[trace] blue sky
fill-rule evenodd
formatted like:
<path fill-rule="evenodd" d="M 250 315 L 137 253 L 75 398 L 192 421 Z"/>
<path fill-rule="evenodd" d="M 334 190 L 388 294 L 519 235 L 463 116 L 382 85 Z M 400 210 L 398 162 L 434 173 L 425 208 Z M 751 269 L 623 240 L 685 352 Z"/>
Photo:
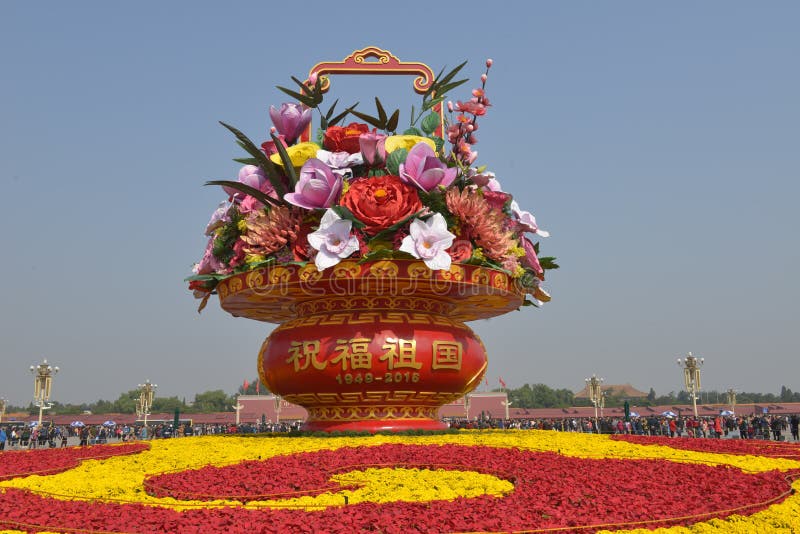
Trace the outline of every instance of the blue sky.
<path fill-rule="evenodd" d="M 148 378 L 159 385 L 158 395 L 192 398 L 196 392 L 220 388 L 232 393 L 244 378 L 254 378 L 257 349 L 271 326 L 225 315 L 213 301 L 201 316 L 183 281 L 204 248 L 203 228 L 223 193 L 203 181 L 236 177 L 239 149 L 217 120 L 231 123 L 255 139 L 264 139 L 270 125 L 267 108 L 287 100 L 273 86 L 289 84 L 289 75 L 304 76 L 316 61 L 336 61 L 369 44 L 386 48 L 405 61 L 423 61 L 435 70 L 469 60 L 464 72 L 476 83 L 487 56 L 495 60 L 486 89 L 493 106 L 480 123 L 478 157 L 553 236 L 541 243 L 544 254 L 557 256 L 562 267 L 546 281 L 554 302 L 472 325 L 490 351 L 489 382 L 494 388 L 500 375 L 510 387 L 539 382 L 577 390 L 591 373 L 661 394 L 680 390 L 683 378 L 674 360 L 689 351 L 707 358 L 702 378 L 706 388 L 777 392 L 781 385 L 800 390 L 798 247 L 795 204 L 800 196 L 800 40 L 798 3 L 690 2 L 462 2 L 451 4 L 414 1 L 362 9 L 362 3 L 306 4 L 303 10 L 265 2 L 218 3 L 180 1 L 120 3 L 7 2 L 0 18 L 0 185 L 3 195 L 0 277 L 5 281 L 0 308 L 0 396 L 22 405 L 32 398 L 29 366 L 45 358 L 63 368 L 54 383 L 54 399 L 68 403 L 113 398 Z M 409 78 L 367 79 L 335 78 L 332 93 L 344 103 L 380 94 L 382 102 L 402 109 L 401 125 L 414 101 Z M 470 84 L 451 94 L 463 99 Z"/>

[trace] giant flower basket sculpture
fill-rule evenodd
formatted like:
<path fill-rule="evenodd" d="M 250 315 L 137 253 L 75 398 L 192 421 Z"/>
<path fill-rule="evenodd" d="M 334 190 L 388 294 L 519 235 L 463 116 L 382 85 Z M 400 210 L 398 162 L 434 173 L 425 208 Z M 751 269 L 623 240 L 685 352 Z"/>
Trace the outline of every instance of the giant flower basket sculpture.
<path fill-rule="evenodd" d="M 207 227 L 208 247 L 189 280 L 203 307 L 211 294 L 218 293 L 222 308 L 233 315 L 280 324 L 263 343 L 258 360 L 259 375 L 270 390 L 309 410 L 305 430 L 390 430 L 443 428 L 437 417 L 439 407 L 468 393 L 479 384 L 487 368 L 487 356 L 481 341 L 464 323 L 550 300 L 540 285 L 547 269 L 557 268 L 553 258 L 539 257 L 536 236 L 547 237 L 530 213 L 522 210 L 485 167 L 474 168 L 477 119 L 486 113 L 489 103 L 485 90 L 491 59 L 469 101 L 446 102 L 446 93 L 468 81 L 455 79 L 464 64 L 435 76 L 425 64 L 402 62 L 385 50 L 365 48 L 339 62 L 315 64 L 306 80 L 292 78 L 297 88 L 278 88 L 298 102 L 269 108 L 273 125 L 270 138 L 259 147 L 238 130 L 224 123 L 248 153 L 237 179 L 207 182 L 222 187 L 230 197 L 217 208 Z M 336 102 L 325 112 L 320 107 L 333 74 L 415 74 L 414 89 L 423 96 L 419 111 L 412 107 L 409 127 L 398 135 L 399 110 L 388 113 L 377 97 L 375 116 L 350 107 L 336 114 Z M 320 113 L 319 143 L 309 142 L 312 109 Z M 350 114 L 361 121 L 339 126 Z"/>

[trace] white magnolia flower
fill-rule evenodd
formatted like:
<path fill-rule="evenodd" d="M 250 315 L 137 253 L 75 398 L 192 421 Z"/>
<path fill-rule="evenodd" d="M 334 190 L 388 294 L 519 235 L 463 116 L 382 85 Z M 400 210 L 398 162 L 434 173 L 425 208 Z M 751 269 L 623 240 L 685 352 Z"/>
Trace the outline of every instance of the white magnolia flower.
<path fill-rule="evenodd" d="M 332 209 L 328 209 L 323 216 L 318 230 L 308 235 L 308 243 L 318 252 L 315 258 L 315 264 L 318 270 L 322 271 L 327 268 L 335 265 L 359 249 L 358 239 L 350 234 L 352 222 L 339 217 Z"/>
<path fill-rule="evenodd" d="M 456 236 L 447 230 L 447 224 L 441 213 L 436 213 L 426 221 L 415 219 L 410 223 L 410 234 L 404 238 L 399 250 L 406 252 L 423 261 L 431 270 L 449 270 L 451 263 L 451 257 L 446 251 L 452 244 Z"/>

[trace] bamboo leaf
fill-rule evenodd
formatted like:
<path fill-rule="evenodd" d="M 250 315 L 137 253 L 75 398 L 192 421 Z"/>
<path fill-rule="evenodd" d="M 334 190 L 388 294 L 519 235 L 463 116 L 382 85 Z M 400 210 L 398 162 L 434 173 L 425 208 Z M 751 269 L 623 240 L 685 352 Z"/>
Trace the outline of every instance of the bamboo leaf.
<path fill-rule="evenodd" d="M 440 88 L 452 80 L 459 71 L 466 65 L 467 61 L 465 61 L 459 65 L 452 70 L 446 75 L 442 78 L 436 80 L 435 84 L 437 84 Z"/>
<path fill-rule="evenodd" d="M 305 95 L 296 92 L 281 86 L 276 86 L 276 88 L 307 106 L 310 107 L 316 107 L 314 99 Z"/>
<path fill-rule="evenodd" d="M 453 89 L 467 82 L 468 79 L 461 80 L 444 85 L 441 87 L 437 94 L 444 95 Z"/>
<path fill-rule="evenodd" d="M 344 111 L 338 115 L 328 121 L 328 125 L 333 126 L 337 124 L 350 113 L 354 110 L 359 103 L 357 103 L 348 108 Z"/>
<path fill-rule="evenodd" d="M 379 119 L 385 125 L 387 122 L 387 115 L 384 108 L 381 103 L 378 97 L 375 97 L 375 101 Z"/>
<path fill-rule="evenodd" d="M 398 124 L 399 118 L 399 109 L 397 109 L 391 116 L 386 126 L 386 130 L 393 132 L 396 130 Z"/>
<path fill-rule="evenodd" d="M 324 117 L 329 120 L 333 114 L 337 104 L 338 104 L 339 99 L 336 99 Z"/>
<path fill-rule="evenodd" d="M 426 101 L 423 105 L 423 111 L 426 111 L 434 107 L 438 104 L 442 102 L 446 97 L 444 96 L 440 96 L 433 99 Z"/>
<path fill-rule="evenodd" d="M 373 126 L 380 129 L 384 129 L 384 125 L 379 118 L 373 117 L 364 113 L 359 112 L 352 110 L 349 112 Z"/>
<path fill-rule="evenodd" d="M 232 126 L 220 121 L 222 125 L 236 136 L 238 144 L 255 159 L 257 160 L 258 164 L 266 174 L 277 194 L 282 198 L 286 192 L 282 182 L 281 175 L 272 162 L 251 140 L 240 131 Z"/>
<path fill-rule="evenodd" d="M 215 180 L 213 181 L 208 181 L 203 185 L 216 185 L 229 187 L 235 189 L 255 198 L 257 200 L 263 204 L 276 206 L 280 205 L 278 201 L 257 189 L 240 182 L 225 180 Z"/>
<path fill-rule="evenodd" d="M 258 166 L 258 161 L 254 158 L 234 158 L 233 161 L 240 163 L 244 165 L 253 165 Z"/>

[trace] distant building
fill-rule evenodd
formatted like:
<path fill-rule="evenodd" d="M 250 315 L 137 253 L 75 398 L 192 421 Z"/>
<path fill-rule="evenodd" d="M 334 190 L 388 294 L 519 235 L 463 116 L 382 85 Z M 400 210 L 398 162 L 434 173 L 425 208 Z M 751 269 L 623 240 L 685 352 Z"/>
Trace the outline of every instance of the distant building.
<path fill-rule="evenodd" d="M 636 399 L 637 398 L 646 398 L 648 394 L 637 389 L 630 384 L 626 383 L 621 385 L 602 385 L 601 390 L 605 393 L 606 397 L 615 397 Z M 574 395 L 575 398 L 589 398 L 588 387 L 585 387 Z"/>

